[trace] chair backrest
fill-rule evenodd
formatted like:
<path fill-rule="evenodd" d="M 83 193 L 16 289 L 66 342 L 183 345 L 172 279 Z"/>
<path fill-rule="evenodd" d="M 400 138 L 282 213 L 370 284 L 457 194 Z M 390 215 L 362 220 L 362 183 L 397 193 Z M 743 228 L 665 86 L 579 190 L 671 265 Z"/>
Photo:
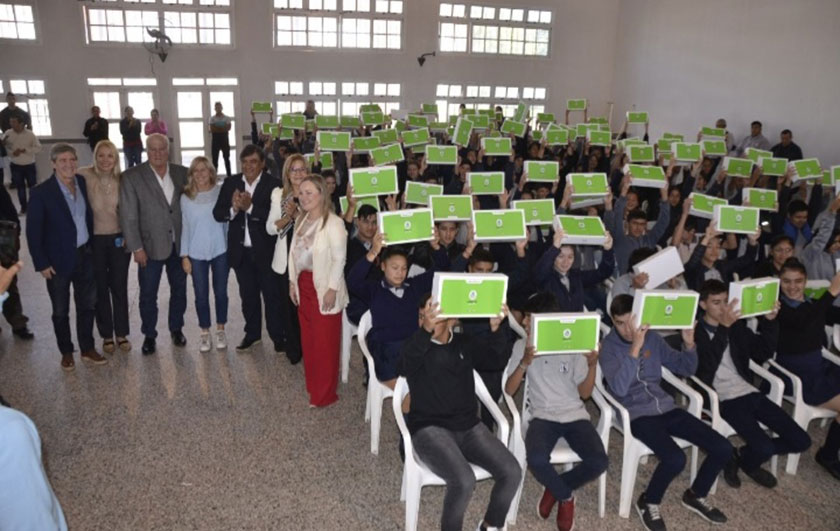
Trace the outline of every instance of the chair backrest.
<path fill-rule="evenodd" d="M 366 336 L 372 326 L 372 318 L 371 313 L 369 310 L 364 313 L 359 322 L 357 330 L 357 339 L 363 354 L 367 361 L 370 370 L 374 369 L 373 360 L 366 343 Z"/>
<path fill-rule="evenodd" d="M 525 339 L 527 335 L 524 329 L 516 320 L 512 315 L 509 315 L 507 319 L 510 327 L 520 338 Z"/>

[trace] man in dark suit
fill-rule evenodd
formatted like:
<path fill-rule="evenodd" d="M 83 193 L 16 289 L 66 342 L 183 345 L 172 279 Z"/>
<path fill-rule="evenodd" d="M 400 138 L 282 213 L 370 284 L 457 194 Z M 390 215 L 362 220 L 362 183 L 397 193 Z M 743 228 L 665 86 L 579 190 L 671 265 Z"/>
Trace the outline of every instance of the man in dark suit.
<path fill-rule="evenodd" d="M 162 275 L 165 267 L 170 289 L 168 323 L 173 345 L 181 347 L 187 343 L 182 331 L 186 306 L 186 274 L 182 268 L 179 254 L 182 222 L 180 204 L 180 197 L 187 180 L 187 168 L 169 162 L 169 141 L 163 134 L 152 134 L 147 137 L 146 144 L 149 162 L 132 167 L 125 172 L 121 180 L 119 205 L 120 219 L 127 247 L 133 254 L 138 266 L 138 276 L 140 291 L 141 330 L 145 337 L 142 348 L 143 355 L 155 353 L 157 332 L 156 327 L 158 316 L 157 296 Z"/>
<path fill-rule="evenodd" d="M 75 149 L 68 144 L 58 143 L 53 146 L 50 155 L 55 173 L 45 182 L 33 188 L 27 222 L 26 231 L 29 248 L 35 269 L 45 277 L 52 306 L 52 319 L 59 350 L 62 356 L 61 365 L 65 371 L 72 371 L 75 367 L 69 317 L 71 283 L 76 307 L 76 329 L 82 359 L 98 365 L 109 361 L 95 351 L 93 333 L 96 298 L 96 289 L 92 261 L 92 253 L 89 241 L 93 231 L 93 216 L 88 200 L 84 179 L 76 175 L 77 161 Z"/>
<path fill-rule="evenodd" d="M 242 172 L 225 180 L 214 208 L 214 218 L 220 222 L 229 222 L 228 233 L 228 260 L 237 277 L 245 322 L 245 337 L 237 347 L 237 351 L 247 351 L 261 340 L 262 330 L 262 305 L 264 301 L 266 327 L 276 352 L 287 351 L 286 340 L 282 324 L 283 310 L 289 306 L 283 295 L 284 282 L 271 266 L 277 236 L 267 234 L 265 227 L 271 205 L 272 190 L 281 186 L 280 181 L 265 171 L 265 154 L 259 146 L 249 144 L 240 153 Z M 300 354 L 286 352 L 293 364 L 300 360 Z M 288 290 L 288 281 L 284 286 Z"/>

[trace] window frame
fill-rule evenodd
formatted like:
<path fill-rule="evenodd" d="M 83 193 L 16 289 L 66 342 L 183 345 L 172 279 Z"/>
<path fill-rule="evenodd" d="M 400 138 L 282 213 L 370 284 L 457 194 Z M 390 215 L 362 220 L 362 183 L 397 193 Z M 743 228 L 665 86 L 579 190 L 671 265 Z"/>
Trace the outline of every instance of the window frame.
<path fill-rule="evenodd" d="M 35 34 L 35 39 L 30 39 L 0 37 L 0 43 L 7 44 L 36 45 L 42 44 L 42 32 L 40 24 L 40 14 L 38 8 L 38 3 L 34 0 L 4 0 L 0 3 L 8 4 L 12 6 L 19 5 L 23 5 L 28 6 L 32 9 L 33 23 Z"/>
<path fill-rule="evenodd" d="M 301 7 L 279 8 L 271 0 L 272 16 L 272 41 L 274 50 L 291 51 L 319 51 L 328 50 L 334 52 L 371 52 L 402 53 L 405 49 L 405 0 L 388 0 L 389 12 L 377 12 L 376 7 L 376 0 L 369 0 L 369 10 L 344 10 L 344 0 L 336 0 L 336 9 L 315 9 L 309 8 L 310 0 L 301 0 Z M 309 43 L 309 30 L 308 26 L 310 17 L 326 17 L 335 18 L 337 23 L 337 39 L 336 46 L 314 46 Z M 344 46 L 344 20 L 366 20 L 369 26 L 367 47 L 351 46 Z M 291 33 L 291 44 L 279 44 L 280 20 L 281 16 L 291 17 L 292 26 L 290 30 L 282 30 Z M 303 32 L 306 36 L 306 45 L 294 44 L 294 33 L 301 33 L 294 26 L 294 17 L 304 17 L 307 22 L 307 27 Z M 388 32 L 389 26 L 392 21 L 398 21 L 400 27 L 398 48 L 392 48 L 388 46 L 390 41 L 389 37 L 394 35 Z M 390 13 L 390 6 L 393 1 L 400 1 L 402 6 L 400 13 Z M 386 33 L 375 33 L 375 28 L 377 21 L 385 21 Z M 375 47 L 376 36 L 385 36 L 385 47 Z M 352 33 L 358 37 L 358 31 Z"/>
<path fill-rule="evenodd" d="M 461 55 L 471 55 L 498 58 L 511 57 L 531 59 L 550 59 L 552 55 L 554 24 L 556 17 L 556 9 L 549 7 L 530 7 L 503 5 L 489 5 L 485 2 L 442 2 L 438 5 L 464 6 L 464 16 L 451 15 L 447 16 L 441 15 L 441 6 L 438 11 L 438 26 L 437 49 L 439 53 L 456 56 Z M 442 44 L 443 24 L 456 24 L 467 25 L 466 50 L 444 50 Z M 475 40 L 481 40 L 485 45 L 489 39 L 483 36 L 476 38 L 475 33 L 475 27 L 491 27 L 496 29 L 496 38 L 491 40 L 495 43 L 495 52 L 475 51 L 473 44 Z M 505 39 L 506 42 L 517 43 L 522 42 L 522 53 L 501 53 L 502 31 L 509 28 L 512 34 L 516 29 L 521 29 L 523 34 L 521 40 Z M 528 44 L 533 42 L 535 48 L 541 43 L 538 39 L 540 29 L 548 32 L 548 38 L 545 55 L 536 54 L 525 54 Z M 528 14 L 533 11 L 540 13 L 547 12 L 551 14 L 551 22 L 547 23 L 539 22 L 528 22 Z M 511 12 L 515 10 L 522 10 L 522 20 L 502 19 L 500 14 L 505 10 Z M 534 41 L 529 41 L 527 37 L 528 30 L 535 30 Z M 477 8 L 483 12 L 481 17 L 472 17 L 472 11 Z M 493 14 L 492 18 L 485 18 L 483 13 L 489 9 Z"/>
<path fill-rule="evenodd" d="M 13 92 L 18 100 L 18 107 L 21 102 L 26 104 L 26 111 L 32 116 L 31 108 L 29 104 L 30 100 L 45 100 L 47 109 L 47 115 L 50 131 L 48 135 L 35 130 L 33 118 L 33 127 L 32 131 L 40 138 L 52 138 L 55 136 L 54 129 L 52 122 L 52 116 L 50 112 L 50 103 L 51 99 L 47 81 L 46 79 L 27 75 L 4 75 L 0 80 L 0 85 L 4 89 L 3 94 L 10 91 Z M 44 94 L 29 94 L 28 89 L 28 84 L 32 81 L 40 81 L 44 86 Z M 27 93 L 23 94 L 12 90 L 12 81 L 25 81 L 27 84 Z M 21 101 L 21 96 L 25 97 L 26 101 Z M 8 106 L 4 104 L 0 109 L 4 109 Z"/>

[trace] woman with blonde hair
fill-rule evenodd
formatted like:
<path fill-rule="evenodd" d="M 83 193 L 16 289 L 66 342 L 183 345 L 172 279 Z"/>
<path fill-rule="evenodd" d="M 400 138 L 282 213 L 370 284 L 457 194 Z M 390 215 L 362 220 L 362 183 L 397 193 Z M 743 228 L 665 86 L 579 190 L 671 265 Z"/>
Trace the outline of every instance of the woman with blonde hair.
<path fill-rule="evenodd" d="M 126 250 L 118 213 L 119 191 L 121 173 L 117 148 L 110 140 L 101 140 L 95 145 L 93 153 L 93 165 L 78 169 L 78 173 L 84 177 L 91 209 L 93 213 L 93 234 L 90 240 L 93 254 L 93 264 L 97 290 L 96 321 L 98 331 L 103 340 L 103 352 L 114 353 L 116 344 L 123 351 L 129 351 L 132 345 L 127 338 L 129 333 L 127 282 L 131 255 Z"/>
<path fill-rule="evenodd" d="M 337 394 L 341 325 L 341 314 L 348 301 L 348 295 L 343 273 L 346 256 L 347 233 L 342 219 L 333 212 L 332 203 L 323 178 L 313 174 L 300 183 L 298 196 L 302 213 L 297 220 L 288 259 L 290 298 L 297 307 L 301 330 L 301 338 L 306 385 L 310 398 L 310 407 L 325 407 L 338 400 Z"/>
<path fill-rule="evenodd" d="M 266 223 L 266 230 L 269 235 L 277 235 L 272 264 L 272 268 L 281 278 L 282 286 L 281 290 L 285 292 L 288 284 L 287 263 L 289 248 L 292 238 L 288 236 L 293 230 L 296 219 L 300 213 L 298 198 L 300 184 L 308 177 L 308 169 L 304 155 L 296 153 L 286 158 L 283 168 L 282 177 L 283 187 L 274 189 L 271 196 L 271 207 Z M 283 328 L 286 332 L 286 356 L 293 365 L 301 361 L 300 332 L 296 309 L 285 293 L 281 293 L 283 300 L 281 304 L 281 317 Z"/>
<path fill-rule="evenodd" d="M 216 222 L 212 212 L 220 193 L 220 187 L 216 186 L 216 170 L 212 163 L 204 156 L 194 158 L 188 171 L 188 180 L 180 200 L 182 215 L 182 230 L 180 254 L 182 258 L 182 267 L 185 273 L 192 276 L 195 295 L 195 303 L 201 334 L 199 345 L 200 352 L 210 352 L 213 343 L 210 330 L 211 321 L 209 299 L 210 272 L 212 271 L 216 321 L 215 347 L 221 351 L 227 347 L 225 330 L 228 308 L 228 299 L 227 290 L 229 271 L 227 259 L 227 222 Z"/>

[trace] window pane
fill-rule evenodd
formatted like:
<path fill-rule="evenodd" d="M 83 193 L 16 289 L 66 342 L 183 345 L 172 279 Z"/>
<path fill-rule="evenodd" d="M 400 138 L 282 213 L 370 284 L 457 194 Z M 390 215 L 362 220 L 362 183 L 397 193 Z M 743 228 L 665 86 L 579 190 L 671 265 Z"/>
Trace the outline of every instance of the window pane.
<path fill-rule="evenodd" d="M 101 116 L 106 119 L 120 119 L 121 115 L 120 101 L 118 92 L 114 91 L 115 92 L 93 92 L 93 101 L 94 105 L 99 107 L 101 112 Z"/>
<path fill-rule="evenodd" d="M 201 92 L 178 92 L 177 97 L 177 109 L 179 118 L 203 118 L 202 107 L 202 101 Z"/>
<path fill-rule="evenodd" d="M 203 148 L 205 144 L 204 133 L 205 128 L 203 121 L 179 121 L 179 136 L 181 148 Z"/>

